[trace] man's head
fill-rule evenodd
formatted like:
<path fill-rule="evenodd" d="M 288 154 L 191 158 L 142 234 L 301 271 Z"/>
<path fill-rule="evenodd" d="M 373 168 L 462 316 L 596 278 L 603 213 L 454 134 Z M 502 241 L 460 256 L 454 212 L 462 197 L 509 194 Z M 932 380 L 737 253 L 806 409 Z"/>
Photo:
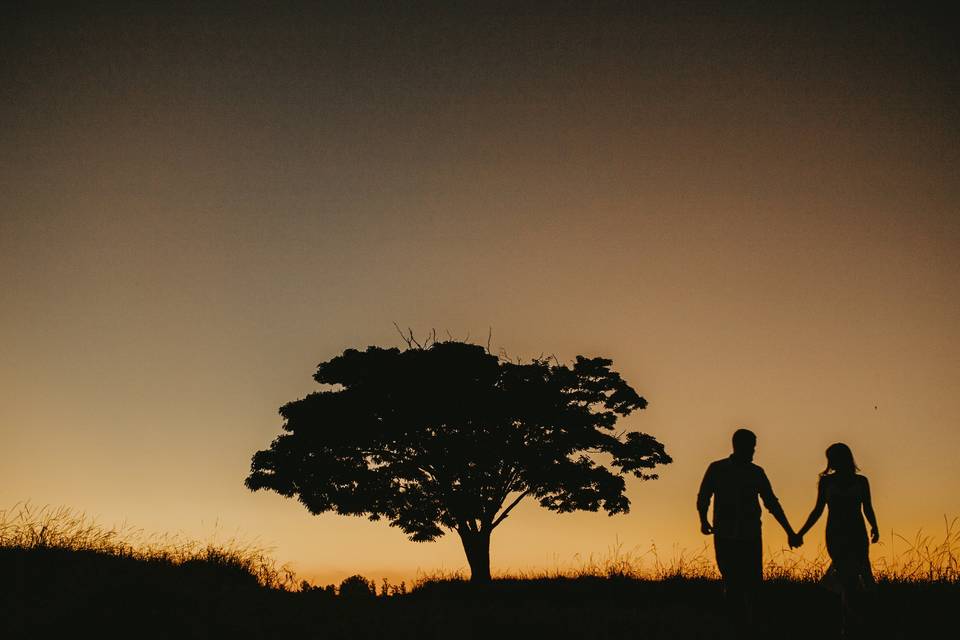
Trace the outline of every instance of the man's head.
<path fill-rule="evenodd" d="M 737 457 L 747 461 L 752 461 L 756 447 L 757 437 L 752 431 L 744 428 L 740 428 L 734 432 L 732 440 L 734 455 Z"/>

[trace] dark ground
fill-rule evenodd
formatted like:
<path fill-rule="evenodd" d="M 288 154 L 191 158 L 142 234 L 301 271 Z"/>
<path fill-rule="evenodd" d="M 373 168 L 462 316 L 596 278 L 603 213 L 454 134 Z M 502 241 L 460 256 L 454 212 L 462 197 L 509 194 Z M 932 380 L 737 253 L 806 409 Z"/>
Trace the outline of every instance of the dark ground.
<path fill-rule="evenodd" d="M 233 567 L 197 562 L 180 565 L 53 549 L 6 549 L 0 549 L 0 638 L 122 637 L 127 638 L 311 638 L 468 639 L 513 638 L 678 639 L 739 637 L 726 624 L 719 583 L 703 579 L 674 579 L 659 581 L 597 577 L 569 579 L 499 580 L 482 589 L 463 582 L 429 582 L 409 594 L 392 596 L 337 596 L 322 590 L 292 592 L 262 588 L 251 575 Z M 960 585 L 937 583 L 881 583 L 870 604 L 876 621 L 865 635 L 873 640 L 955 637 L 960 609 Z M 837 638 L 839 600 L 836 595 L 812 583 L 777 581 L 764 584 L 758 638 Z"/>

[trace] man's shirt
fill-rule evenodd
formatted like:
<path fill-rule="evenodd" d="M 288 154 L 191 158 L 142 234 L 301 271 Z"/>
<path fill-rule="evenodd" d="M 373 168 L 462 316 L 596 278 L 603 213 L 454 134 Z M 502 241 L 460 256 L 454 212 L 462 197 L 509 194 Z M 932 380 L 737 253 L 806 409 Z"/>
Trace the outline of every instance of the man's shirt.
<path fill-rule="evenodd" d="M 773 514 L 782 509 L 762 468 L 756 464 L 738 459 L 732 456 L 710 463 L 703 479 L 696 499 L 699 512 L 705 512 L 713 497 L 713 527 L 715 536 L 738 539 L 759 539 L 761 535 L 761 513 L 758 498 L 762 499 L 765 507 Z"/>

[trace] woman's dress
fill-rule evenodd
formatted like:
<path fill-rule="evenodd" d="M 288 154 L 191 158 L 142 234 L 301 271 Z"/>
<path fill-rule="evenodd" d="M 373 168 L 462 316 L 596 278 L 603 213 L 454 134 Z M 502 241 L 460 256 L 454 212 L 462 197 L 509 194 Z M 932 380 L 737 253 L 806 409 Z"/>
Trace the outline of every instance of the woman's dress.
<path fill-rule="evenodd" d="M 828 552 L 841 587 L 848 589 L 868 587 L 874 583 L 869 560 L 869 542 L 862 512 L 862 507 L 868 491 L 866 479 L 860 475 L 834 474 L 823 476 L 821 482 L 828 509 L 826 529 L 826 543 Z"/>

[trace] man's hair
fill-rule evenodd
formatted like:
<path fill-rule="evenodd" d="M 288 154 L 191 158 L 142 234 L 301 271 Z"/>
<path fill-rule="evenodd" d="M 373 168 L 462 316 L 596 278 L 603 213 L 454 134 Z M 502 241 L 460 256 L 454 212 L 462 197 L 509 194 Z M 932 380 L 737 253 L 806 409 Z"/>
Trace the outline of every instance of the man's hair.
<path fill-rule="evenodd" d="M 757 442 L 757 438 L 756 434 L 749 430 L 744 428 L 740 428 L 734 432 L 732 439 L 733 447 L 735 451 L 754 446 Z"/>

